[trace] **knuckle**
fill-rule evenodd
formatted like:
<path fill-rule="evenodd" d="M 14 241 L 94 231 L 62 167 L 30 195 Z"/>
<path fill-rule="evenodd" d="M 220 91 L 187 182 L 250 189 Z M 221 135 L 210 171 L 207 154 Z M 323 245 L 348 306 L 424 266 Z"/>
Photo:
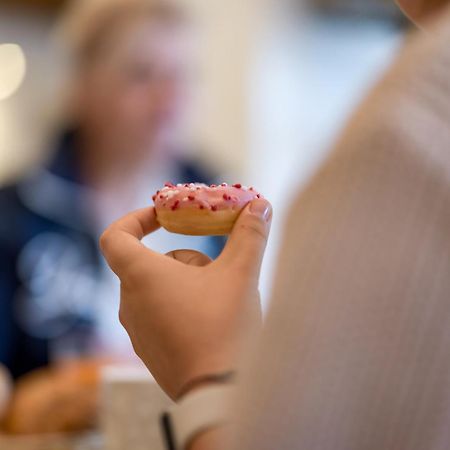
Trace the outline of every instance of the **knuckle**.
<path fill-rule="evenodd" d="M 241 231 L 250 235 L 254 238 L 258 239 L 266 243 L 268 238 L 266 232 L 265 227 L 256 217 L 246 221 L 239 226 Z"/>
<path fill-rule="evenodd" d="M 133 350 L 138 357 L 142 359 L 142 354 L 141 349 L 136 340 L 137 339 L 130 338 L 130 339 L 132 346 Z"/>
<path fill-rule="evenodd" d="M 151 279 L 152 279 L 149 272 L 149 268 L 147 263 L 139 258 L 135 258 L 135 260 L 127 262 L 126 266 L 121 270 L 120 277 L 121 283 L 124 288 L 132 289 L 132 290 L 144 283 L 150 283 Z"/>
<path fill-rule="evenodd" d="M 111 231 L 108 227 L 101 235 L 99 239 L 99 244 L 100 248 L 103 253 L 107 253 L 111 243 Z"/>
<path fill-rule="evenodd" d="M 120 307 L 118 317 L 119 317 L 119 321 L 124 328 L 127 329 L 127 325 L 128 323 L 127 319 L 126 314 L 124 311 L 123 307 Z"/>

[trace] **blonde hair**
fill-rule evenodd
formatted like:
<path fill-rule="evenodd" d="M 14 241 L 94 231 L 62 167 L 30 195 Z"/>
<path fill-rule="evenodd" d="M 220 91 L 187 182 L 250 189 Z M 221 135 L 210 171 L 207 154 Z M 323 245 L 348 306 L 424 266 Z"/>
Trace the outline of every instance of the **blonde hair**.
<path fill-rule="evenodd" d="M 115 28 L 127 20 L 138 18 L 148 18 L 156 23 L 177 27 L 183 27 L 189 23 L 190 19 L 184 9 L 177 4 L 167 0 L 73 0 L 66 10 L 61 20 L 58 33 L 69 53 L 74 65 L 82 65 L 96 59 L 101 51 L 103 45 Z"/>

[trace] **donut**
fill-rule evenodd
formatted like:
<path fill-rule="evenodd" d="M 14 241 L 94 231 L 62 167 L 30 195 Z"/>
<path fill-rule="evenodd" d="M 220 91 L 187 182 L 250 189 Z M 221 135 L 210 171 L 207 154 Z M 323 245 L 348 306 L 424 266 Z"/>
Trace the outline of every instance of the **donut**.
<path fill-rule="evenodd" d="M 219 235 L 229 235 L 239 215 L 248 203 L 257 198 L 262 198 L 261 194 L 252 187 L 247 187 L 240 184 L 229 185 L 225 183 L 218 185 L 209 185 L 198 183 L 173 184 L 169 182 L 152 197 L 155 207 L 157 219 L 160 225 L 169 232 L 180 234 L 196 236 Z"/>

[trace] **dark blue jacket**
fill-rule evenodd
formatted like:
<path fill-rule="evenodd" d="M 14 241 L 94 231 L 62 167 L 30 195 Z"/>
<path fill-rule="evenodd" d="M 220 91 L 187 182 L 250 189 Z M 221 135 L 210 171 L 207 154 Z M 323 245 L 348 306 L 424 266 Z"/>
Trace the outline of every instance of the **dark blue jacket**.
<path fill-rule="evenodd" d="M 60 339 L 66 334 L 75 345 L 74 352 L 79 355 L 87 350 L 90 333 L 96 324 L 91 312 L 81 309 L 77 312 L 60 310 L 56 319 L 46 310 L 57 307 L 58 298 L 49 298 L 48 292 L 40 298 L 40 290 L 44 284 L 52 284 L 55 271 L 65 270 L 69 276 L 80 277 L 80 296 L 100 269 L 101 259 L 91 217 L 78 200 L 77 194 L 82 187 L 77 176 L 77 156 L 74 133 L 66 133 L 58 146 L 54 159 L 47 168 L 0 190 L 0 362 L 9 368 L 15 378 L 34 369 L 48 364 L 53 334 Z M 179 177 L 172 182 L 179 183 L 195 181 L 209 183 L 213 181 L 212 177 L 195 164 L 181 161 L 176 164 Z M 222 238 L 211 238 L 209 255 L 214 258 L 220 251 L 223 245 Z M 32 310 L 27 307 L 27 299 L 31 289 L 36 300 Z M 64 286 L 58 286 L 58 293 L 64 292 Z M 31 277 L 30 273 L 39 273 L 38 277 Z"/>

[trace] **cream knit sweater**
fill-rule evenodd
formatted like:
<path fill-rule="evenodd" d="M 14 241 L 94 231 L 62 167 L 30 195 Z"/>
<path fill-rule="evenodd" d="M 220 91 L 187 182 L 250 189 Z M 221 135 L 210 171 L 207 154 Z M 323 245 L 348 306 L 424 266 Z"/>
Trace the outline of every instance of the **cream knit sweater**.
<path fill-rule="evenodd" d="M 239 395 L 239 425 L 234 448 L 238 450 L 450 450 L 450 8 L 428 33 L 416 32 L 409 39 L 397 62 L 353 119 L 331 156 L 293 206 L 286 231 L 277 273 L 273 301 L 262 337 L 250 357 L 250 366 Z"/>

